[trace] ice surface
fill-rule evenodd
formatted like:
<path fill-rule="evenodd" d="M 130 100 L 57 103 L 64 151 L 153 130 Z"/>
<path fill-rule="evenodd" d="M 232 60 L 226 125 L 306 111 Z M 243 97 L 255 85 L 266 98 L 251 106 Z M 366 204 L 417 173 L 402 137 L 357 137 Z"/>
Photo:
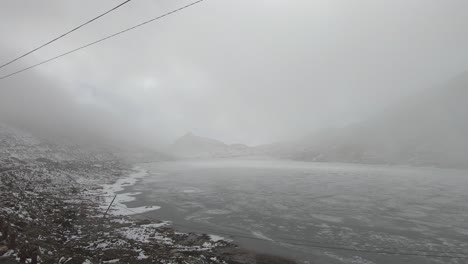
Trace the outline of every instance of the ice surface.
<path fill-rule="evenodd" d="M 172 209 L 170 214 L 165 214 L 165 210 L 158 211 L 154 217 L 176 221 L 188 221 L 194 226 L 205 226 L 227 233 L 239 233 L 257 237 L 266 241 L 242 239 L 234 236 L 235 242 L 250 248 L 266 250 L 273 254 L 283 252 L 302 256 L 312 263 L 373 263 L 386 264 L 401 263 L 424 264 L 439 264 L 438 260 L 418 257 L 404 257 L 354 253 L 332 250 L 325 256 L 323 250 L 312 250 L 307 247 L 288 245 L 280 240 L 286 238 L 335 244 L 354 245 L 376 250 L 380 247 L 399 248 L 407 251 L 422 250 L 463 251 L 467 248 L 466 235 L 468 231 L 468 198 L 467 193 L 468 175 L 466 171 L 446 169 L 330 163 L 309 163 L 277 160 L 273 161 L 223 160 L 213 161 L 163 162 L 143 165 L 149 170 L 150 175 L 137 184 L 135 189 L 145 194 L 138 197 L 140 204 L 150 203 L 157 199 L 165 207 Z M 200 190 L 198 194 L 186 193 L 182 190 Z M 459 260 L 451 263 L 465 263 Z"/>

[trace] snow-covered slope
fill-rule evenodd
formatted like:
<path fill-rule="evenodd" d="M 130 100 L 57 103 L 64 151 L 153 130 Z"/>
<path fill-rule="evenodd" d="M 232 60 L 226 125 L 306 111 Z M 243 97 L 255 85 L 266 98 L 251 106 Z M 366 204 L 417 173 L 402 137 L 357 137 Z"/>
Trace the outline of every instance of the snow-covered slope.
<path fill-rule="evenodd" d="M 13 127 L 5 124 L 0 123 L 0 160 L 19 160 L 24 162 L 35 161 L 46 161 L 46 160 L 55 162 L 66 161 L 94 161 L 111 160 L 115 159 L 114 155 L 107 151 L 97 148 L 93 148 L 75 145 L 71 143 L 60 143 L 42 140 L 25 131 Z"/>
<path fill-rule="evenodd" d="M 25 132 L 15 128 L 0 123 L 0 159 L 14 158 L 23 160 L 33 158 L 38 151 L 46 152 L 41 146 L 41 142 L 35 138 L 31 135 Z"/>

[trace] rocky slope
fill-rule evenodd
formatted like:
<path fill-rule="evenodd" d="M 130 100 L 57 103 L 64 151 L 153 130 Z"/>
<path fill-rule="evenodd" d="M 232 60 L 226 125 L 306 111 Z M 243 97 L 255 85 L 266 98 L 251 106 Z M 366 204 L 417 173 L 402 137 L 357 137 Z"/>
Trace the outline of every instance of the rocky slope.
<path fill-rule="evenodd" d="M 56 162 L 79 161 L 83 162 L 102 161 L 108 161 L 117 160 L 116 156 L 110 151 L 94 146 L 86 146 L 69 143 L 63 143 L 52 142 L 36 138 L 31 134 L 19 129 L 0 123 L 0 159 L 16 159 L 24 161 L 31 161 L 40 160 L 44 161 L 48 160 Z"/>

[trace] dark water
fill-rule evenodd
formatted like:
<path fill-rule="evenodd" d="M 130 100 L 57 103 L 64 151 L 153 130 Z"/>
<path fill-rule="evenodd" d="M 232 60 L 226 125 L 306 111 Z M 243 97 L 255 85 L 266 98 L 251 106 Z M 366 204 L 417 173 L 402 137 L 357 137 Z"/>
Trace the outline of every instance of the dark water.
<path fill-rule="evenodd" d="M 275 160 L 245 160 L 234 159 L 228 160 L 169 162 L 144 164 L 150 175 L 127 190 L 141 192 L 129 206 L 158 205 L 163 207 L 146 215 L 180 224 L 176 228 L 181 230 L 217 234 L 233 240 L 244 247 L 264 252 L 287 256 L 303 261 L 314 263 L 468 263 L 468 259 L 456 259 L 380 254 L 335 249 L 340 247 L 397 252 L 408 252 L 418 254 L 447 255 L 431 251 L 465 251 L 468 258 L 468 173 L 464 171 L 441 169 L 396 167 L 324 163 L 311 163 Z M 265 240 L 253 240 L 242 236 L 261 238 Z M 242 234 L 230 237 L 226 234 Z"/>

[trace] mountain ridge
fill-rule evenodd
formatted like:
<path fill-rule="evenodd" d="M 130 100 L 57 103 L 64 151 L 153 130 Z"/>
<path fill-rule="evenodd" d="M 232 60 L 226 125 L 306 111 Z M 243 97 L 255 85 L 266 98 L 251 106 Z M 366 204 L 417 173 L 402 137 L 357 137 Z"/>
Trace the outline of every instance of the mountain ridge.
<path fill-rule="evenodd" d="M 190 132 L 177 139 L 173 144 L 169 146 L 168 152 L 172 155 L 181 158 L 212 158 L 231 157 L 242 156 L 251 154 L 251 148 L 246 145 L 242 144 L 227 144 L 223 142 L 218 140 L 205 137 L 197 136 Z"/>
<path fill-rule="evenodd" d="M 400 164 L 423 166 L 462 167 L 468 166 L 468 118 L 468 112 L 464 104 L 468 99 L 468 73 L 456 77 L 443 86 L 427 90 L 407 98 L 397 105 L 390 108 L 370 119 L 338 129 L 324 130 L 296 142 L 295 146 L 302 145 L 302 150 L 293 149 L 280 154 L 286 157 L 302 160 Z"/>
<path fill-rule="evenodd" d="M 228 145 L 218 140 L 196 136 L 190 132 L 178 139 L 170 148 L 170 153 L 177 157 L 190 158 L 233 157 L 255 155 L 267 155 L 272 157 L 306 161 L 363 163 L 447 167 L 468 167 L 468 111 L 464 103 L 468 101 L 468 71 L 449 81 L 444 85 L 426 90 L 406 98 L 398 104 L 388 108 L 369 119 L 340 128 L 333 128 L 323 129 L 304 138 L 287 142 L 282 142 L 251 147 L 244 145 Z"/>

